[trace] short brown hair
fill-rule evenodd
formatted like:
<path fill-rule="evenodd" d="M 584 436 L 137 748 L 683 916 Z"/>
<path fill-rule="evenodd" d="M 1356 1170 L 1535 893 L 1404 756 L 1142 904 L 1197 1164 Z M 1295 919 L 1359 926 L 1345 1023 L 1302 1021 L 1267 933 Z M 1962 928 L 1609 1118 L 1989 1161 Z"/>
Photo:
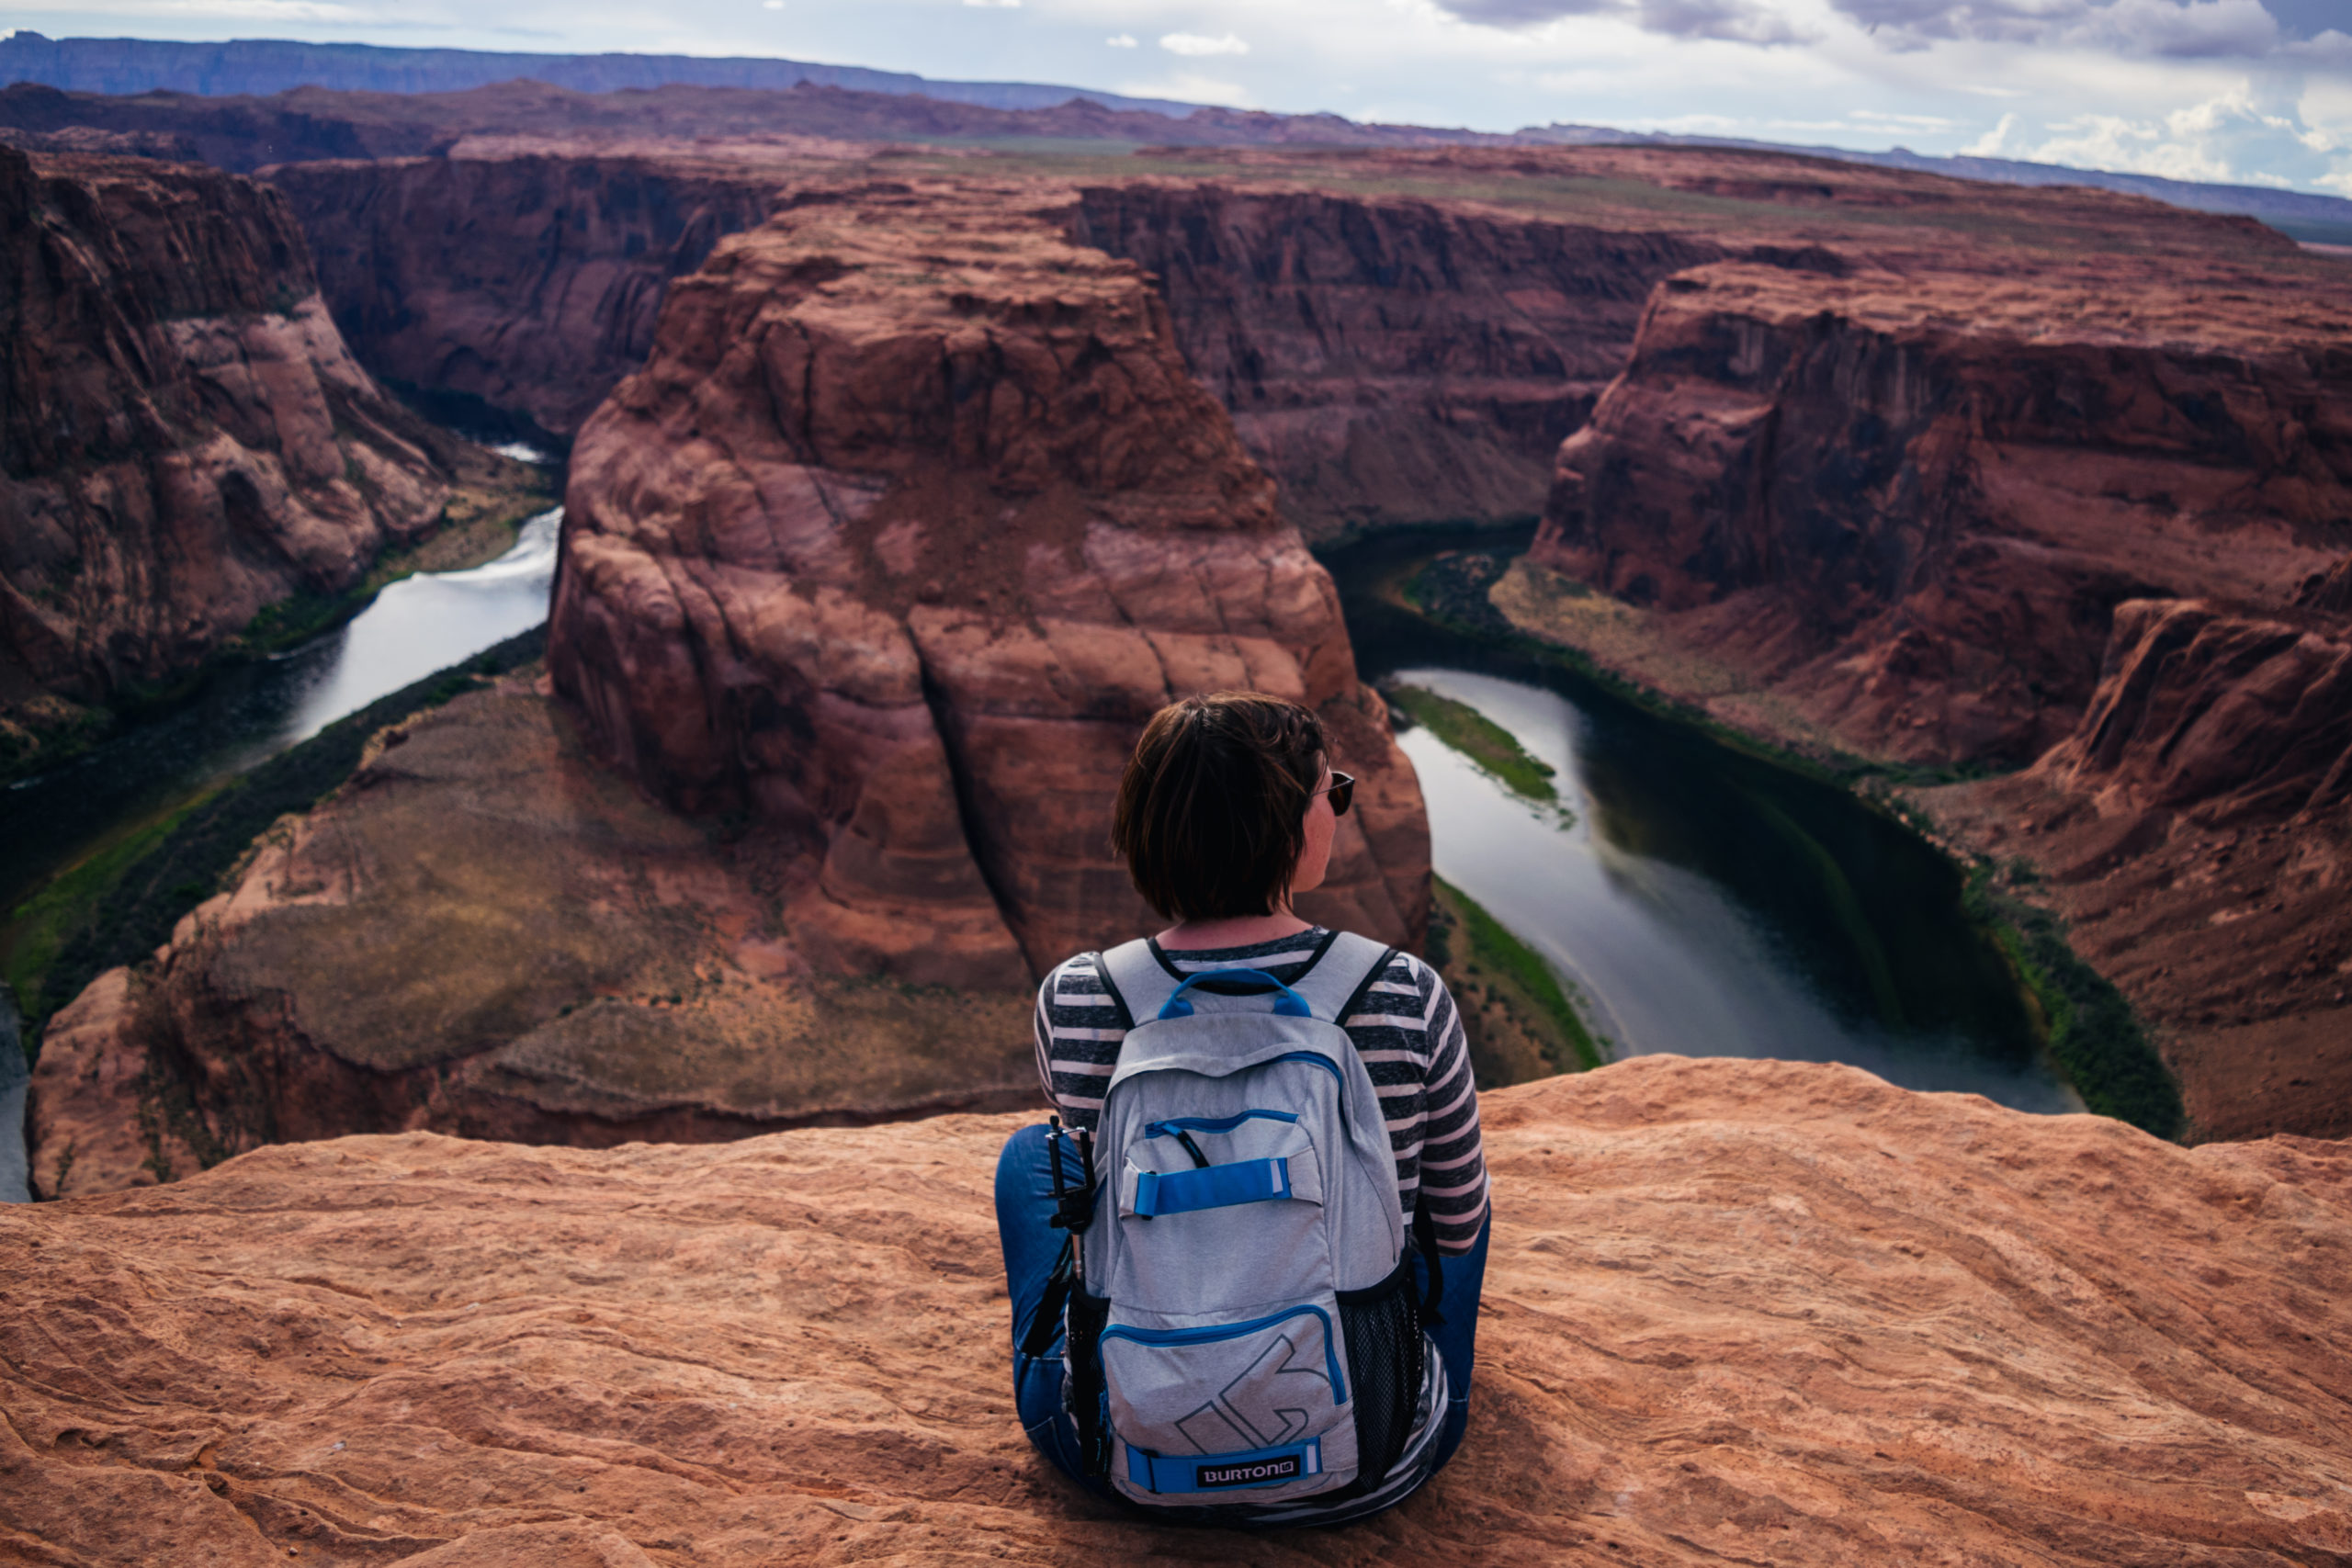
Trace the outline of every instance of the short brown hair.
<path fill-rule="evenodd" d="M 1166 706 L 1153 716 L 1127 765 L 1116 796 L 1113 840 L 1142 897 L 1160 915 L 1179 921 L 1272 914 L 1284 899 L 1305 840 L 1304 819 L 1329 750 L 1324 727 L 1311 709 L 1258 693 L 1225 692 L 1192 697 Z"/>

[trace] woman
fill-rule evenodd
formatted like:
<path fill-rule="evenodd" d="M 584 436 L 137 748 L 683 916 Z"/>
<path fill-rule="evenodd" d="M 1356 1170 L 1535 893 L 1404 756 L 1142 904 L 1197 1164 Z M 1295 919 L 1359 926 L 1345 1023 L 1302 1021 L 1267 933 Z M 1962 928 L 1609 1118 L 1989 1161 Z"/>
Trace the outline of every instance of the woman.
<path fill-rule="evenodd" d="M 1293 911 L 1293 899 L 1323 883 L 1340 817 L 1349 809 L 1354 781 L 1329 767 L 1329 743 L 1313 711 L 1261 694 L 1216 694 L 1176 703 L 1155 715 L 1128 765 L 1117 795 L 1113 839 L 1140 894 L 1170 925 L 1150 941 L 1149 953 L 1170 977 L 1250 968 L 1286 986 L 1300 984 L 1335 938 Z M 1488 1212 L 1475 1089 L 1460 1017 L 1435 971 L 1401 952 L 1368 977 L 1340 1021 L 1367 1070 L 1387 1127 L 1402 1213 L 1442 1255 L 1442 1321 L 1429 1330 L 1442 1364 L 1442 1410 L 1422 1408 L 1406 1461 L 1371 1491 L 1261 1508 L 1221 1508 L 1219 1521 L 1276 1524 L 1337 1522 L 1395 1505 L 1450 1458 L 1464 1429 Z M 1071 1143 L 1033 1126 L 1012 1139 L 999 1166 L 997 1201 L 1013 1313 L 1016 1392 L 1023 1427 L 1047 1458 L 1092 1491 L 1111 1495 L 1087 1473 L 1063 1396 L 1063 1348 L 1057 1323 L 1068 1267 L 1063 1231 L 1054 1228 L 1057 1156 L 1065 1189 L 1083 1182 Z M 1100 953 L 1083 953 L 1062 964 L 1042 984 L 1035 1021 L 1039 1070 L 1048 1098 L 1069 1130 L 1092 1131 L 1126 1030 Z M 1416 1280 L 1426 1291 L 1428 1263 L 1415 1258 Z"/>

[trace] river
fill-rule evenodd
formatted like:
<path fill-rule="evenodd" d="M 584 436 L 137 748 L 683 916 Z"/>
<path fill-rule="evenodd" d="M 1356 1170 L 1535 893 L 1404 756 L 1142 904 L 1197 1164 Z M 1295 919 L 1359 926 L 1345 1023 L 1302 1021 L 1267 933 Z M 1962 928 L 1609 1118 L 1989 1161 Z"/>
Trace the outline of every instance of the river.
<path fill-rule="evenodd" d="M 340 716 L 537 625 L 547 617 L 561 518 L 560 507 L 529 519 L 506 554 L 476 569 L 413 576 L 388 585 L 366 610 L 345 625 L 281 655 L 215 670 L 185 705 L 131 726 L 64 766 L 18 783 L 0 796 L 7 830 L 0 835 L 0 910 L 12 910 L 58 873 L 207 789 L 309 738 Z M 5 987 L 0 989 L 0 1201 L 24 1201 L 23 1055 L 5 1048 L 14 1041 L 14 1010 Z"/>
<path fill-rule="evenodd" d="M 2045 1059 L 2001 954 L 1962 912 L 1961 876 L 1940 853 L 1845 791 L 1724 746 L 1690 726 L 1654 715 L 1566 669 L 1440 629 L 1397 607 L 1391 595 L 1434 550 L 1429 536 L 1387 536 L 1326 557 L 1340 589 L 1363 674 L 1417 685 L 1475 709 L 1551 769 L 1564 812 L 1521 796 L 1423 727 L 1400 734 L 1429 802 L 1434 868 L 1554 964 L 1572 983 L 1589 1022 L 1615 1057 L 1659 1052 L 1849 1063 L 1908 1089 L 1975 1092 L 2015 1109 L 2052 1112 L 2083 1109 Z"/>
<path fill-rule="evenodd" d="M 244 771 L 372 701 L 537 625 L 546 617 L 561 516 L 560 507 L 527 520 L 512 548 L 491 563 L 463 570 L 412 576 L 387 586 L 366 610 L 343 626 L 278 655 L 213 671 L 187 703 L 132 725 L 62 767 L 18 783 L 0 795 L 9 830 L 0 836 L 0 909 L 12 909 L 56 872 L 209 785 Z"/>
<path fill-rule="evenodd" d="M 1912 1089 L 1970 1090 L 2021 1110 L 2081 1109 L 2041 1056 L 1999 955 L 1961 913 L 1958 874 L 1939 854 L 1843 791 L 1760 761 L 1614 697 L 1572 673 L 1436 628 L 1383 596 L 1441 546 L 1431 536 L 1395 535 L 1329 556 L 1365 677 L 1397 677 L 1476 709 L 1553 769 L 1567 813 L 1534 807 L 1422 728 L 1403 732 L 1429 804 L 1435 868 L 1560 969 L 1614 1055 L 1658 1052 L 1848 1062 Z M 136 725 L 68 765 L 17 785 L 4 796 L 10 830 L 0 838 L 0 908 L 12 908 L 65 865 L 373 700 L 540 623 L 548 612 L 560 510 L 532 518 L 509 553 L 484 567 L 401 580 L 348 624 L 282 656 L 217 671 L 186 705 Z M 13 1116 L 0 1134 L 0 1184 L 19 1156 Z M 23 1098 L 0 1063 L 0 1111 Z"/>

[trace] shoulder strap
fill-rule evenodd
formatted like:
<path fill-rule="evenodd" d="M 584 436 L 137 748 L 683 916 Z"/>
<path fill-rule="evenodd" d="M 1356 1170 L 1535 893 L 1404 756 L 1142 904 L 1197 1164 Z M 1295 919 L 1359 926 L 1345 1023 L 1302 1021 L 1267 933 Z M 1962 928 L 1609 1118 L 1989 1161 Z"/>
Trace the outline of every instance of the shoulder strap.
<path fill-rule="evenodd" d="M 1338 931 L 1316 962 L 1291 987 L 1311 1005 L 1317 1017 L 1341 1024 L 1384 972 L 1397 950 L 1352 932 Z"/>
<path fill-rule="evenodd" d="M 1335 931 L 1328 938 L 1306 970 L 1290 987 L 1306 1000 L 1317 1017 L 1337 1023 L 1351 1014 L 1399 950 L 1351 932 Z M 1148 939 L 1137 939 L 1096 954 L 1096 968 L 1125 1030 L 1134 1030 L 1138 1019 L 1154 1017 L 1182 981 L 1154 955 Z"/>
<path fill-rule="evenodd" d="M 1152 956 L 1148 939 L 1136 939 L 1097 954 L 1096 969 L 1118 1015 L 1122 1030 L 1132 1031 L 1140 1013 L 1155 1013 L 1178 983 L 1167 975 Z"/>

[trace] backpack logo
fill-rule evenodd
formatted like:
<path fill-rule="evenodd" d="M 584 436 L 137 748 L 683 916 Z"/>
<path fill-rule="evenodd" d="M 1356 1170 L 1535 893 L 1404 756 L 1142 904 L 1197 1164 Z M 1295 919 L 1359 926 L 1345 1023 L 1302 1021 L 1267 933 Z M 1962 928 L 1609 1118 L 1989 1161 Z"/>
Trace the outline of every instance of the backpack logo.
<path fill-rule="evenodd" d="M 1195 1487 L 1202 1490 L 1236 1486 L 1252 1486 L 1295 1479 L 1302 1473 L 1302 1457 L 1293 1454 L 1279 1458 L 1255 1461 L 1202 1464 L 1195 1466 Z"/>
<path fill-rule="evenodd" d="M 1319 1364 L 1320 1354 L 1303 1357 L 1288 1335 L 1283 1335 L 1214 1398 L 1176 1423 L 1178 1429 L 1204 1454 L 1277 1447 L 1304 1433 L 1309 1423 L 1309 1410 L 1334 1403 L 1329 1382 Z"/>

